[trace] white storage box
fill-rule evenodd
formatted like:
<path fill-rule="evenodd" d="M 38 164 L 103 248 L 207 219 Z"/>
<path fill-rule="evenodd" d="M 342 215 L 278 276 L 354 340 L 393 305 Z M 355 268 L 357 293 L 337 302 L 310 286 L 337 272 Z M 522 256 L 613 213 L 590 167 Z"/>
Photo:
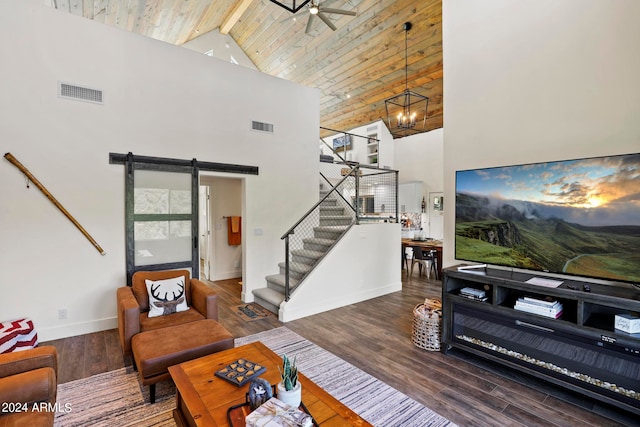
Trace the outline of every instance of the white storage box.
<path fill-rule="evenodd" d="M 629 314 L 620 314 L 615 316 L 615 329 L 621 331 L 632 334 L 640 333 L 640 317 Z"/>

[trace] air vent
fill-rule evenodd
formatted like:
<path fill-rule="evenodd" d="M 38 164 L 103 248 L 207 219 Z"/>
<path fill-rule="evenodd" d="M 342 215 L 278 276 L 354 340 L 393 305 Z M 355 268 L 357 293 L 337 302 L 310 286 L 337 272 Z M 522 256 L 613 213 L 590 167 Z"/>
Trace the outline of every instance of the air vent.
<path fill-rule="evenodd" d="M 99 90 L 88 88 L 70 84 L 59 82 L 58 87 L 58 93 L 59 97 L 63 98 L 83 101 L 95 103 L 99 104 L 103 104 L 103 92 Z"/>
<path fill-rule="evenodd" d="M 378 125 L 376 124 L 377 125 L 367 127 L 366 130 L 367 132 L 376 131 L 378 129 Z"/>
<path fill-rule="evenodd" d="M 274 133 L 274 126 L 273 124 L 255 121 L 251 121 L 251 130 L 261 132 L 270 133 Z"/>

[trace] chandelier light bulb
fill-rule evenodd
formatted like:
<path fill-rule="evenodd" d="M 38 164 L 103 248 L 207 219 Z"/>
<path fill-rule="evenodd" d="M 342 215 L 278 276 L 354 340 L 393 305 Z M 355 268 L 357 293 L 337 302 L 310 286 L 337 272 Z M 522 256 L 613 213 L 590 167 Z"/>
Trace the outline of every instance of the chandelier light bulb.
<path fill-rule="evenodd" d="M 403 112 L 399 112 L 397 116 L 397 128 L 404 129 L 412 129 L 416 127 L 416 122 L 417 112 L 405 111 Z"/>

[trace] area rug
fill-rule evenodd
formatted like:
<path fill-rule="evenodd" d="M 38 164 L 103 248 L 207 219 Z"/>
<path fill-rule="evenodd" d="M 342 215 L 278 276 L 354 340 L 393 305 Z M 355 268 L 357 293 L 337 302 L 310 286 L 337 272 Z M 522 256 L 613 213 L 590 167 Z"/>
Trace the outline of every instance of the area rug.
<path fill-rule="evenodd" d="M 54 426 L 76 427 L 101 426 L 144 427 L 149 426 L 166 427 L 176 427 L 171 411 L 175 408 L 175 387 L 171 381 L 164 381 L 157 384 L 156 391 L 156 403 L 152 405 L 148 403 L 149 399 L 148 387 L 141 387 L 136 371 L 129 367 L 92 376 L 88 378 L 65 383 L 59 385 L 57 397 L 58 409 L 55 417 Z"/>
<path fill-rule="evenodd" d="M 237 346 L 260 340 L 279 355 L 297 356 L 298 367 L 308 377 L 343 403 L 375 426 L 410 426 L 421 427 L 456 426 L 450 421 L 368 374 L 284 327 L 274 329 L 235 340 Z M 175 406 L 175 388 L 169 381 L 159 383 L 156 392 L 156 404 L 148 404 L 148 388 L 140 386 L 137 375 L 130 367 L 59 385 L 58 390 L 58 404 L 61 409 L 56 415 L 54 426 L 88 426 L 175 427 L 171 412 Z"/>
<path fill-rule="evenodd" d="M 280 327 L 275 329 L 236 339 L 236 346 L 256 341 L 261 341 L 279 355 L 286 354 L 291 357 L 297 357 L 298 369 L 310 379 L 363 418 L 375 426 L 403 427 L 408 426 L 417 427 L 456 426 L 452 422 L 379 380 L 302 337 L 285 327 Z"/>
<path fill-rule="evenodd" d="M 256 320 L 263 319 L 274 314 L 261 306 L 255 303 L 246 303 L 234 307 L 233 311 L 237 314 L 243 319 L 247 321 L 252 321 Z"/>

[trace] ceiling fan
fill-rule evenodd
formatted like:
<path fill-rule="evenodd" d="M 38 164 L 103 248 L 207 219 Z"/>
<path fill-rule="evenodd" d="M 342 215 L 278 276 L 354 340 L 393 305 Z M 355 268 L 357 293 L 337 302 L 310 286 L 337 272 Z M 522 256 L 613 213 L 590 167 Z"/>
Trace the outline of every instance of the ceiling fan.
<path fill-rule="evenodd" d="M 309 14 L 309 16 L 304 34 L 309 34 L 313 22 L 316 16 L 322 20 L 328 27 L 334 31 L 338 28 L 332 23 L 327 14 L 334 14 L 355 16 L 357 12 L 340 9 L 329 8 L 324 6 L 317 0 L 311 0 L 307 5 L 307 9 L 292 16 L 284 20 L 296 19 L 306 14 Z M 328 0 L 324 3 L 328 4 L 336 0 Z"/>

